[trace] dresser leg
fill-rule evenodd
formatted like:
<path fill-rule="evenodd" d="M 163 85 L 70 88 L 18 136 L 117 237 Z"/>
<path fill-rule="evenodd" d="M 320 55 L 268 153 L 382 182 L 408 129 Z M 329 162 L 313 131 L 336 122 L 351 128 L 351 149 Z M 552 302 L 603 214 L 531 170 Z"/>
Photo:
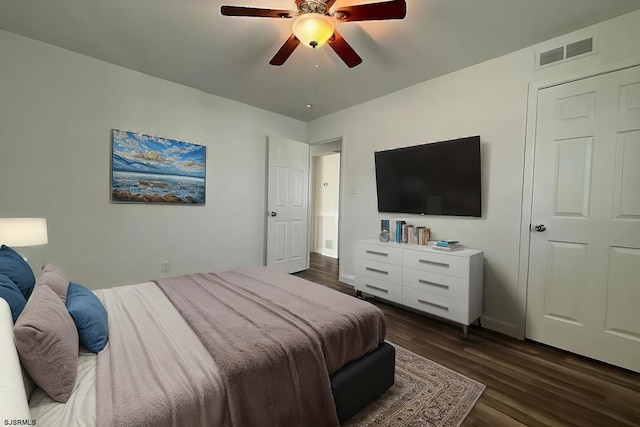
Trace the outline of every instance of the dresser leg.
<path fill-rule="evenodd" d="M 463 336 L 466 341 L 468 338 L 468 325 L 463 325 Z"/>
<path fill-rule="evenodd" d="M 355 294 L 358 299 L 363 299 L 363 295 L 361 291 L 360 290 L 356 290 L 356 294 Z"/>

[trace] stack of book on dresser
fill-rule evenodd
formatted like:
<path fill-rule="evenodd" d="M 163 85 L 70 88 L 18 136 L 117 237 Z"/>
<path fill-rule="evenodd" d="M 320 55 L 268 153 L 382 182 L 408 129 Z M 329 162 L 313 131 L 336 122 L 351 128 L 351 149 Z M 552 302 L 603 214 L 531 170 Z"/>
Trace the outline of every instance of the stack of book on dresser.
<path fill-rule="evenodd" d="M 464 247 L 459 241 L 453 240 L 439 240 L 435 242 L 437 243 L 433 246 L 433 249 L 441 251 L 448 251 L 446 252 L 460 250 L 464 249 Z"/>
<path fill-rule="evenodd" d="M 411 224 L 407 224 L 405 220 L 396 221 L 395 234 L 395 243 L 401 243 L 419 245 L 427 245 L 430 237 L 430 229 L 423 226 L 415 226 Z M 381 220 L 381 228 L 389 227 L 389 220 Z"/>

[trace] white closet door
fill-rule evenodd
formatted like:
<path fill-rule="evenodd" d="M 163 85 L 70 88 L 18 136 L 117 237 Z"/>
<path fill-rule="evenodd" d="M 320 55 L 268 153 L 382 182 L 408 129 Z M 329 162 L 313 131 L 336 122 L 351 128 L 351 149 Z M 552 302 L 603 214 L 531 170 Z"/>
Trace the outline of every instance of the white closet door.
<path fill-rule="evenodd" d="M 527 307 L 526 336 L 530 339 L 640 372 L 640 66 L 544 89 L 539 91 L 536 131 L 532 225 Z M 545 231 L 535 231 L 535 226 L 543 226 Z"/>

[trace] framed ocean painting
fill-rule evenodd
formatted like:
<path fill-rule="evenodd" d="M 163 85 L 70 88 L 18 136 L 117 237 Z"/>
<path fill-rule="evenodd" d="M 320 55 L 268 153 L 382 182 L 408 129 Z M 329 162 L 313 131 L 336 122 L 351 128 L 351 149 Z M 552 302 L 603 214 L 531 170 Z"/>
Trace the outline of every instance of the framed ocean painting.
<path fill-rule="evenodd" d="M 147 203 L 205 205 L 206 164 L 206 146 L 128 131 L 112 129 L 111 191 L 111 201 L 119 203 Z"/>

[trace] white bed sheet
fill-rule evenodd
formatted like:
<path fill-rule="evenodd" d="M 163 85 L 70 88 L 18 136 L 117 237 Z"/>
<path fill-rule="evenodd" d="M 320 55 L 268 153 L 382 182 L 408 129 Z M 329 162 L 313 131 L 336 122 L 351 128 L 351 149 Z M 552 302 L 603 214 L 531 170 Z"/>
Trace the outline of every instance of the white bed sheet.
<path fill-rule="evenodd" d="M 29 403 L 31 418 L 40 426 L 90 427 L 96 425 L 96 387 L 95 389 L 97 355 L 81 347 L 78 362 L 78 375 L 73 392 L 66 403 L 60 403 L 53 400 L 40 388 L 36 387 L 31 396 Z"/>

